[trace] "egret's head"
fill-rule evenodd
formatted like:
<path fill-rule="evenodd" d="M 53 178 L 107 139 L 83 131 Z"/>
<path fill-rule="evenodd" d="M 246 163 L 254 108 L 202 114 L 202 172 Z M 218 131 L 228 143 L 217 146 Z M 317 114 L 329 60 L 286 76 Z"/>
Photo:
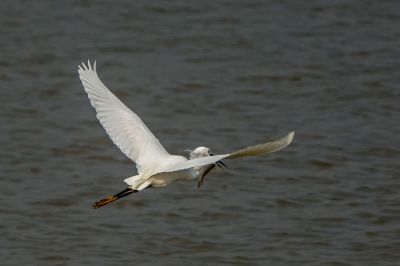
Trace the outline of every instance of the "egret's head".
<path fill-rule="evenodd" d="M 191 151 L 190 152 L 190 159 L 192 159 L 202 157 L 211 156 L 213 155 L 210 149 L 206 147 L 197 147 L 197 148 Z"/>
<path fill-rule="evenodd" d="M 204 165 L 199 167 L 195 167 L 196 169 L 200 171 L 200 179 L 198 182 L 198 187 L 200 188 L 204 182 L 205 176 L 216 166 L 217 166 L 221 168 L 227 168 L 227 167 L 221 160 L 216 162 L 208 165 Z M 213 154 L 209 148 L 205 147 L 198 147 L 195 149 L 190 151 L 190 159 L 192 159 L 204 157 L 213 156 Z"/>

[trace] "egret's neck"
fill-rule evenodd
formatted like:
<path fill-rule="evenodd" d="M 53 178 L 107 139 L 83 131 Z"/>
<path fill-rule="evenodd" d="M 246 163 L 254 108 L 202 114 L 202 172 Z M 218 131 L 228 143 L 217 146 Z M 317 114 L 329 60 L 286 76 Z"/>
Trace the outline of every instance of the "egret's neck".
<path fill-rule="evenodd" d="M 198 158 L 207 157 L 211 156 L 212 154 L 210 149 L 206 147 L 197 147 L 197 148 L 190 152 L 189 159 L 190 160 Z M 202 177 L 209 167 L 210 166 L 206 165 L 204 166 L 200 166 L 191 168 L 191 179 L 197 179 Z"/>
<path fill-rule="evenodd" d="M 200 167 L 195 167 L 191 168 L 191 179 L 196 179 L 201 178 L 201 177 L 204 173 L 206 170 L 208 166 L 198 166 Z"/>

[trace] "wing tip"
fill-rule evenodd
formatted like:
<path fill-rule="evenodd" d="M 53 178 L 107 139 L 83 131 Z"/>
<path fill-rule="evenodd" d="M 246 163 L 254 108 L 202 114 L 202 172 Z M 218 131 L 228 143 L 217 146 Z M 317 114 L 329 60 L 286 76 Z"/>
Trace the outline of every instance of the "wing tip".
<path fill-rule="evenodd" d="M 93 64 L 92 65 L 89 59 L 87 62 L 87 66 L 83 61 L 82 63 L 78 65 L 78 73 L 82 73 L 87 71 L 91 71 L 96 73 L 96 62 L 97 62 L 95 59 Z"/>
<path fill-rule="evenodd" d="M 295 132 L 293 131 L 289 133 L 286 138 L 287 138 L 287 142 L 289 145 L 292 141 L 294 137 Z"/>

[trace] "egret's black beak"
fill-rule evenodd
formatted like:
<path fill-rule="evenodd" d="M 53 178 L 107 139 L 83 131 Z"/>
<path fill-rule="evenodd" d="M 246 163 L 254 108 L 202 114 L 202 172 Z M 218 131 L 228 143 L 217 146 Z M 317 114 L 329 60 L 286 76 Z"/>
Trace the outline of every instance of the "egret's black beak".
<path fill-rule="evenodd" d="M 218 167 L 223 168 L 228 168 L 226 164 L 225 164 L 221 161 L 217 161 L 216 164 Z"/>
<path fill-rule="evenodd" d="M 218 160 L 215 164 L 219 167 L 222 168 L 226 167 L 224 168 L 228 168 L 221 160 L 219 162 Z M 210 152 L 208 152 L 210 156 L 213 156 L 213 153 L 209 151 Z"/>

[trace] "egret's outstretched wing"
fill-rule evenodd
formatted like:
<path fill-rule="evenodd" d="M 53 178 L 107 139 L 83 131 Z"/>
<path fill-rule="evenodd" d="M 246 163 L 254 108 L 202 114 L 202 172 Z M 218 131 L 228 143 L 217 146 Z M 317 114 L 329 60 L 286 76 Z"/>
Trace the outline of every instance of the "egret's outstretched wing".
<path fill-rule="evenodd" d="M 169 166 L 164 169 L 163 169 L 159 172 L 173 172 L 190 168 L 202 166 L 212 164 L 225 158 L 230 155 L 228 154 L 224 154 L 226 155 L 218 155 L 203 157 L 193 159 L 178 163 Z"/>
<path fill-rule="evenodd" d="M 294 136 L 294 131 L 290 132 L 287 136 L 283 138 L 278 140 L 257 145 L 248 147 L 232 153 L 228 155 L 225 159 L 231 159 L 248 156 L 258 156 L 268 154 L 282 149 L 289 145 L 292 141 Z"/>
<path fill-rule="evenodd" d="M 126 156 L 133 160 L 136 164 L 139 172 L 156 159 L 162 156 L 168 155 L 168 153 L 139 117 L 121 102 L 103 83 L 99 78 L 96 71 L 96 62 L 94 62 L 93 68 L 88 60 L 88 67 L 82 62 L 82 66 L 78 66 L 78 72 L 84 88 L 87 93 L 92 106 L 95 108 L 98 119 L 112 140 Z"/>
<path fill-rule="evenodd" d="M 218 155 L 198 158 L 175 164 L 168 167 L 162 172 L 173 172 L 190 168 L 202 166 L 212 164 L 223 159 L 231 159 L 248 156 L 256 156 L 265 155 L 279 150 L 289 145 L 292 141 L 294 136 L 294 132 L 290 132 L 287 136 L 283 138 L 278 140 L 257 145 L 248 147 L 232 153 L 223 155 Z"/>

